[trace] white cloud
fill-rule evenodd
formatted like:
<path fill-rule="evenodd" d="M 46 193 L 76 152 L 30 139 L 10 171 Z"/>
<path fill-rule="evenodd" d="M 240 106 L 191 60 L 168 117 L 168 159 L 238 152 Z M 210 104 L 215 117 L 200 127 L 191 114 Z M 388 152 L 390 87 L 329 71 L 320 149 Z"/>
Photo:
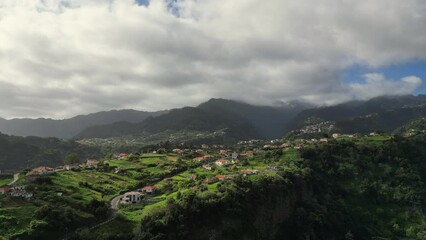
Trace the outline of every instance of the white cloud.
<path fill-rule="evenodd" d="M 376 82 L 372 76 L 366 78 L 366 83 L 347 85 L 341 83 L 343 71 L 354 64 L 366 64 L 372 67 L 378 67 L 401 63 L 415 59 L 426 59 L 426 3 L 421 0 L 378 0 L 370 1 L 322 0 L 313 2 L 308 0 L 270 0 L 266 2 L 251 0 L 178 0 L 179 18 L 171 14 L 162 0 L 152 0 L 149 7 L 140 6 L 129 0 L 20 0 L 22 1 L 0 1 L 0 116 L 40 116 L 67 117 L 75 114 L 115 108 L 132 108 L 152 110 L 197 104 L 211 97 L 220 97 L 245 100 L 249 102 L 267 104 L 278 100 L 303 99 L 318 103 L 336 103 L 350 98 L 363 99 L 384 94 L 397 94 L 410 93 L 422 83 L 417 77 L 408 77 L 396 82 L 383 79 Z M 366 86 L 381 85 L 381 90 L 371 90 Z"/>
<path fill-rule="evenodd" d="M 397 95 L 403 95 L 412 93 L 416 89 L 422 84 L 422 80 L 420 78 L 413 76 L 404 77 L 398 81 L 387 80 L 383 74 L 375 73 L 365 74 L 365 83 L 354 83 L 349 85 L 350 92 L 352 93 L 355 98 L 364 100 L 372 98 L 378 96 L 385 95 L 391 93 Z"/>

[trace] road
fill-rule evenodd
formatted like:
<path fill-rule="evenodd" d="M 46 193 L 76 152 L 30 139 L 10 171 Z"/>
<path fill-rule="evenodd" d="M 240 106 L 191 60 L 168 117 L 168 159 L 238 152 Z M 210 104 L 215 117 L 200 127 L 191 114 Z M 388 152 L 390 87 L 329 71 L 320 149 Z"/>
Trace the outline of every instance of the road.
<path fill-rule="evenodd" d="M 110 205 L 110 207 L 111 209 L 116 211 L 117 209 L 118 211 L 118 207 L 120 200 L 124 195 L 121 195 L 117 196 L 111 200 Z"/>
<path fill-rule="evenodd" d="M 12 185 L 17 181 L 18 181 L 19 177 L 19 175 L 21 174 L 17 173 L 13 175 L 13 181 L 8 184 L 9 186 Z"/>

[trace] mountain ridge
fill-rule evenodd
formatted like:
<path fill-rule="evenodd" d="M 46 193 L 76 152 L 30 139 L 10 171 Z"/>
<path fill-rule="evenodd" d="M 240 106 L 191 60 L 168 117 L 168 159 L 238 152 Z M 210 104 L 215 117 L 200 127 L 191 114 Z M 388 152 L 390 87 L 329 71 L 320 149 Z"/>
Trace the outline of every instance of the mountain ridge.
<path fill-rule="evenodd" d="M 9 119 L 0 118 L 0 132 L 7 134 L 18 136 L 56 137 L 66 139 L 70 139 L 86 128 L 89 127 L 101 124 L 105 124 L 122 121 L 131 122 L 140 122 L 150 116 L 158 116 L 167 112 L 167 110 L 154 112 L 139 111 L 130 109 L 125 109 L 123 110 L 119 110 L 103 111 L 84 115 L 80 115 L 67 119 L 62 119 L 40 118 L 35 119 L 29 118 L 19 118 Z"/>

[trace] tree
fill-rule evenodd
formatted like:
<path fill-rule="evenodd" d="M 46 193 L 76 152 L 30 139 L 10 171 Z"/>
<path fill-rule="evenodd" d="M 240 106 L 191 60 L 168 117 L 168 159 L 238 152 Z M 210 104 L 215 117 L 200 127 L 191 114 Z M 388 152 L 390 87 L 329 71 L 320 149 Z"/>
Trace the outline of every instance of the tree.
<path fill-rule="evenodd" d="M 74 164 L 78 164 L 79 162 L 79 156 L 75 153 L 72 153 L 68 154 L 65 158 L 64 163 L 70 165 Z"/>

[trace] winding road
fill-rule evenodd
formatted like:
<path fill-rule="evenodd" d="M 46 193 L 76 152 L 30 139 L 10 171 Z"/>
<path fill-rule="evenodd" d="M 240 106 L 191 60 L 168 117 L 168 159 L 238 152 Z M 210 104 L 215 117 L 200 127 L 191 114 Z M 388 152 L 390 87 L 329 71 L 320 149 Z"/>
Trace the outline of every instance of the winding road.
<path fill-rule="evenodd" d="M 6 185 L 10 185 L 8 186 L 12 185 L 19 180 L 19 177 L 20 173 L 17 173 L 13 175 L 13 181 Z"/>

